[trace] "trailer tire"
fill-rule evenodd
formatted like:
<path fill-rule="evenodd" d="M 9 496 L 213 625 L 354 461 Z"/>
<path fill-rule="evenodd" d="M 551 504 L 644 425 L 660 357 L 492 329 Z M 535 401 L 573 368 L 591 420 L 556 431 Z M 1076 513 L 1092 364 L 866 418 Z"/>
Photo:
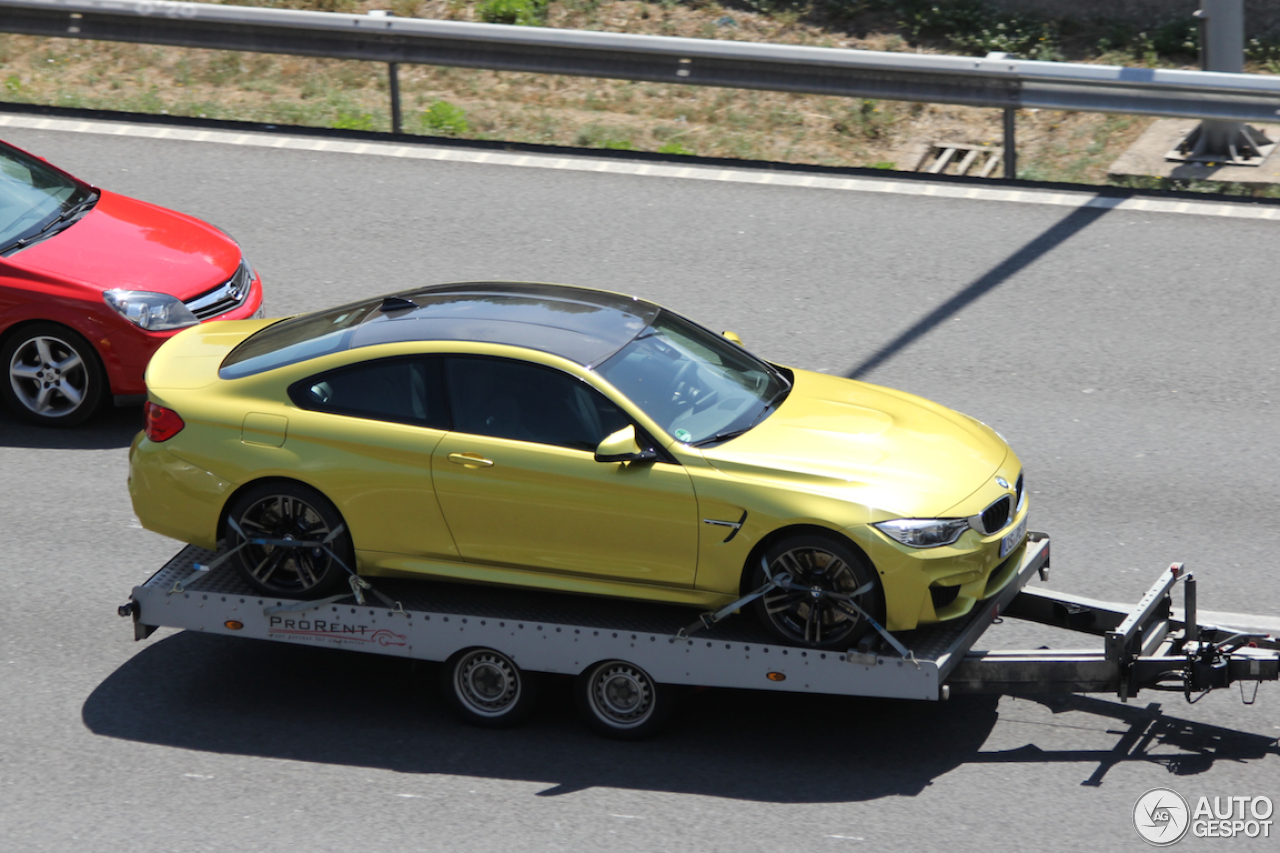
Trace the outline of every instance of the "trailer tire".
<path fill-rule="evenodd" d="M 575 701 L 586 723 L 599 734 L 615 740 L 640 740 L 652 736 L 664 725 L 671 712 L 676 693 L 671 686 L 657 683 L 640 667 L 622 660 L 605 660 L 590 667 L 579 676 L 575 684 Z"/>
<path fill-rule="evenodd" d="M 536 674 L 523 672 L 509 657 L 493 649 L 480 647 L 462 650 L 451 656 L 444 665 L 441 674 L 441 684 L 448 707 L 464 722 L 483 728 L 504 728 L 516 725 L 528 717 L 535 705 L 538 685 Z"/>
<path fill-rule="evenodd" d="M 257 483 L 237 496 L 228 510 L 225 537 L 231 549 L 245 542 L 232 526 L 232 521 L 251 538 L 256 534 L 275 539 L 323 540 L 345 523 L 335 506 L 316 490 L 297 482 L 277 480 Z M 236 562 L 243 576 L 257 590 L 268 595 L 304 599 L 320 598 L 335 591 L 350 574 L 342 565 L 355 569 L 354 551 L 349 530 L 344 528 L 326 548 L 294 548 L 248 544 L 238 552 Z"/>
<path fill-rule="evenodd" d="M 847 648 L 873 629 L 866 615 L 883 624 L 883 594 L 875 572 L 861 555 L 834 536 L 812 533 L 787 536 L 769 547 L 763 555 L 772 577 L 784 572 L 806 590 L 775 590 L 756 600 L 754 606 L 760 622 L 783 642 L 823 649 Z M 841 608 L 838 601 L 822 596 L 823 592 L 851 594 L 860 588 L 867 591 L 852 598 L 865 615 L 859 616 Z M 751 589 L 759 589 L 768 579 L 761 563 L 752 567 Z"/>

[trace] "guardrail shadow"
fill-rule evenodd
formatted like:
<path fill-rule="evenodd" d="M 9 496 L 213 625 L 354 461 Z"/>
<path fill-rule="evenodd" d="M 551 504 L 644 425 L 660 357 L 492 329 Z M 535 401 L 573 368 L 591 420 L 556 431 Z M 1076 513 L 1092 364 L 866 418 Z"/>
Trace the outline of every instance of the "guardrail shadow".
<path fill-rule="evenodd" d="M 960 697 L 944 704 L 710 689 L 689 695 L 663 734 L 643 744 L 618 743 L 597 738 L 580 723 L 571 702 L 568 677 L 549 680 L 536 717 L 516 730 L 487 731 L 469 727 L 448 715 L 436 684 L 439 667 L 395 658 L 183 632 L 151 644 L 110 676 L 88 697 L 81 712 L 85 725 L 96 734 L 125 740 L 210 752 L 394 770 L 414 774 L 448 774 L 547 783 L 541 797 L 598 787 L 689 793 L 771 803 L 850 802 L 919 794 L 939 777 L 970 763 L 1099 760 L 1105 766 L 1153 759 L 1130 747 L 1109 752 L 1043 752 L 1032 746 L 994 754 L 981 751 L 998 720 L 998 697 Z M 1130 730 L 1189 751 L 1190 762 L 1237 761 L 1277 754 L 1274 741 L 1183 721 L 1155 726 L 1151 711 L 1084 699 L 1067 710 L 1094 710 L 1133 720 Z"/>
<path fill-rule="evenodd" d="M 20 420 L 0 405 L 0 447 L 44 449 L 95 450 L 128 447 L 137 433 L 144 427 L 141 407 L 137 405 L 113 407 L 108 404 L 90 420 L 80 426 L 69 428 L 56 428 L 35 426 Z"/>
<path fill-rule="evenodd" d="M 1115 197 L 1099 195 L 1075 210 L 930 312 L 850 370 L 845 376 L 854 379 L 863 379 L 875 369 L 967 307 L 995 289 L 1019 272 L 1101 218 L 1112 209 L 1118 201 Z"/>

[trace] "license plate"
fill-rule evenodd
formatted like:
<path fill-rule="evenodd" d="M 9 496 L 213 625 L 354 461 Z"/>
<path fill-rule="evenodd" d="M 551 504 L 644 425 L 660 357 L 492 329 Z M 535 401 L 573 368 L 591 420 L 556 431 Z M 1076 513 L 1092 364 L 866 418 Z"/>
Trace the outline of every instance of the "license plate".
<path fill-rule="evenodd" d="M 1001 540 L 999 556 L 1003 558 L 1018 546 L 1026 535 L 1027 525 L 1027 517 L 1024 516 L 1023 520 L 1009 533 Z"/>

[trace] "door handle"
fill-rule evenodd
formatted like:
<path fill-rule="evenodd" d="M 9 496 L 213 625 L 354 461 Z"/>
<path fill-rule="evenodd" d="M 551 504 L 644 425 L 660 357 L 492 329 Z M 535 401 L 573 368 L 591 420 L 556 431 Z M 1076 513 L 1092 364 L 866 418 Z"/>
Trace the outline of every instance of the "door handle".
<path fill-rule="evenodd" d="M 448 456 L 449 461 L 469 467 L 480 468 L 486 468 L 494 466 L 494 462 L 476 453 L 450 453 Z"/>

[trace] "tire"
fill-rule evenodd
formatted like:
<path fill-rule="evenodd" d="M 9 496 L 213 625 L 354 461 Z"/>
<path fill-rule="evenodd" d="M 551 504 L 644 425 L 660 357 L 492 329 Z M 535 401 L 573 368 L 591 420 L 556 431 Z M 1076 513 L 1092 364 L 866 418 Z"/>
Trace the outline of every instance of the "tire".
<path fill-rule="evenodd" d="M 652 736 L 665 724 L 674 703 L 675 693 L 669 685 L 658 684 L 640 667 L 622 660 L 606 660 L 591 666 L 579 676 L 575 684 L 576 704 L 586 723 L 599 734 L 615 740 L 639 740 Z"/>
<path fill-rule="evenodd" d="M 6 374 L 0 385 L 0 392 L 16 416 L 30 423 L 46 426 L 67 427 L 78 425 L 95 413 L 102 404 L 107 388 L 106 375 L 97 352 L 81 335 L 66 327 L 55 323 L 41 322 L 24 326 L 11 336 L 0 350 L 0 362 Z"/>
<path fill-rule="evenodd" d="M 535 706 L 538 683 L 534 674 L 525 673 L 506 655 L 490 648 L 472 648 L 455 653 L 444 665 L 441 675 L 441 684 L 448 706 L 463 721 L 478 727 L 495 729 L 514 726 L 527 718 Z"/>
<path fill-rule="evenodd" d="M 232 526 L 231 520 L 250 538 L 288 539 L 320 542 L 341 526 L 343 531 L 331 541 L 328 547 L 297 548 L 259 544 L 246 544 L 237 554 L 237 564 L 243 576 L 258 591 L 278 597 L 313 599 L 330 594 L 345 583 L 349 574 L 342 564 L 355 570 L 353 542 L 338 510 L 317 491 L 297 483 L 286 481 L 272 481 L 256 485 L 238 495 L 229 508 L 224 533 L 229 548 L 240 546 L 245 540 Z"/>
<path fill-rule="evenodd" d="M 843 602 L 824 593 L 851 595 L 853 601 L 863 612 L 882 624 L 884 608 L 882 591 L 875 573 L 862 557 L 836 538 L 817 534 L 803 534 L 785 538 L 768 549 L 763 556 L 774 578 L 786 573 L 800 589 L 776 589 L 756 600 L 754 604 L 758 618 L 772 634 L 787 643 L 825 649 L 842 649 L 850 647 L 873 629 L 867 618 L 846 607 Z M 767 582 L 762 564 L 752 568 L 751 589 L 758 589 Z"/>

